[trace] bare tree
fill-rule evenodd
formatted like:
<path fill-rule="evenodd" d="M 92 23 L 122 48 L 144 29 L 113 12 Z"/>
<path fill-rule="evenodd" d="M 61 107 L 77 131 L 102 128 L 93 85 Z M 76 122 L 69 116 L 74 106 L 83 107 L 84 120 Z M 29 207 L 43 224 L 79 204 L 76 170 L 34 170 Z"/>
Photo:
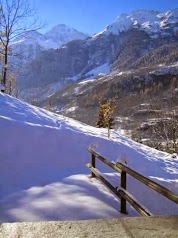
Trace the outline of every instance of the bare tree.
<path fill-rule="evenodd" d="M 159 114 L 157 120 L 152 126 L 152 135 L 157 139 L 155 142 L 156 147 L 161 150 L 164 150 L 170 153 L 174 153 L 177 152 L 178 148 L 178 140 L 177 142 L 178 134 L 178 118 L 174 111 L 170 112 L 169 111 L 169 116 L 166 118 L 165 119 L 166 111 L 163 115 L 163 112 Z M 154 141 L 153 139 L 152 142 Z M 156 142 L 157 140 L 157 144 Z M 159 144 L 158 142 L 159 140 Z"/>
<path fill-rule="evenodd" d="M 176 78 L 173 78 L 172 83 L 170 89 L 167 93 L 169 94 L 169 96 L 163 104 L 162 98 L 158 100 L 154 103 L 152 105 L 152 109 L 154 109 L 156 113 L 156 117 L 152 120 L 151 124 L 147 126 L 148 127 L 144 129 L 149 132 L 151 139 L 148 143 L 148 145 L 149 145 L 156 148 L 157 149 L 165 151 L 169 153 L 177 153 L 178 151 L 178 112 L 177 108 L 178 98 L 178 92 L 177 90 L 178 86 L 178 82 Z"/>
<path fill-rule="evenodd" d="M 29 0 L 0 0 L 0 43 L 1 45 L 0 50 L 0 54 L 2 62 L 3 62 L 2 67 L 2 83 L 5 87 L 6 85 L 7 78 L 7 74 L 9 67 L 9 59 L 12 55 L 12 50 L 11 52 L 10 45 L 11 43 L 15 38 L 24 36 L 27 32 L 32 31 L 34 31 L 41 28 L 43 26 L 37 23 L 38 21 L 36 17 L 35 19 L 36 12 L 34 8 L 32 8 L 32 7 Z"/>
<path fill-rule="evenodd" d="M 165 150 L 170 153 L 177 153 L 178 151 L 178 111 L 176 110 L 177 100 L 177 95 L 178 97 L 177 90 L 178 83 L 175 77 L 173 80 L 173 82 L 171 88 L 171 92 L 170 90 L 171 96 L 167 108 L 162 109 L 162 116 L 161 114 L 158 118 L 158 120 L 153 127 L 153 133 L 154 133 L 161 138 L 164 143 L 165 141 Z"/>

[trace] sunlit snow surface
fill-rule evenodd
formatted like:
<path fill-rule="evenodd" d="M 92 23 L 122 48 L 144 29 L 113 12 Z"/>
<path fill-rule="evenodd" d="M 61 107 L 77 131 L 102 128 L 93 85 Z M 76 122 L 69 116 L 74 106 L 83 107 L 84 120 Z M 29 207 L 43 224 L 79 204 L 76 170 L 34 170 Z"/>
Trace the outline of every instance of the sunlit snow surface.
<path fill-rule="evenodd" d="M 178 159 L 172 158 L 167 154 L 136 143 L 129 139 L 113 131 L 110 139 L 108 139 L 106 130 L 92 127 L 68 118 L 63 117 L 29 105 L 11 97 L 0 94 L 0 140 L 1 144 L 0 155 L 0 222 L 25 221 L 50 220 L 74 220 L 98 218 L 109 218 L 122 216 L 119 212 L 119 203 L 97 179 L 89 179 L 89 172 L 85 165 L 86 163 L 90 162 L 90 156 L 85 147 L 90 147 L 107 158 L 114 162 L 121 161 L 137 171 L 145 175 L 150 177 L 178 194 Z M 152 191 L 145 186 L 134 180 L 128 177 L 128 190 L 145 206 L 155 215 L 162 214 L 178 214 L 178 206 Z M 108 180 L 115 186 L 119 186 L 120 180 L 118 174 L 97 162 L 97 167 L 104 172 Z M 138 215 L 133 209 L 128 206 L 129 217 Z"/>

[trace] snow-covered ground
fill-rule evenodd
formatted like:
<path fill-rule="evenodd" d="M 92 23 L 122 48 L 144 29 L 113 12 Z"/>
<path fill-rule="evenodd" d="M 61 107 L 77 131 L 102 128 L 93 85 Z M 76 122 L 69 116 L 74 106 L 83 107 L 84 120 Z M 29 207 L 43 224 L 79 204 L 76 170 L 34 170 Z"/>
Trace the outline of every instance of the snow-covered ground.
<path fill-rule="evenodd" d="M 101 74 L 108 74 L 110 71 L 110 67 L 108 63 L 105 63 L 88 72 L 89 76 L 91 74 L 95 76 Z"/>
<path fill-rule="evenodd" d="M 85 147 L 90 147 L 107 158 L 114 162 L 118 161 L 127 162 L 127 165 L 146 176 L 150 177 L 178 194 L 178 160 L 166 154 L 139 144 L 113 131 L 110 139 L 108 139 L 106 130 L 91 127 L 71 119 L 60 116 L 38 108 L 6 95 L 0 94 L 0 201 L 0 222 L 51 220 L 74 220 L 100 218 L 110 218 L 124 216 L 119 213 L 119 203 L 98 180 L 89 178 L 90 173 L 84 164 L 90 162 L 90 156 Z M 178 206 L 152 191 L 132 178 L 128 177 L 128 190 L 154 214 L 178 214 Z M 97 162 L 97 167 L 102 170 L 109 181 L 115 186 L 119 186 L 119 175 L 110 170 L 105 166 Z M 128 206 L 128 216 L 134 216 L 138 215 L 132 208 Z"/>

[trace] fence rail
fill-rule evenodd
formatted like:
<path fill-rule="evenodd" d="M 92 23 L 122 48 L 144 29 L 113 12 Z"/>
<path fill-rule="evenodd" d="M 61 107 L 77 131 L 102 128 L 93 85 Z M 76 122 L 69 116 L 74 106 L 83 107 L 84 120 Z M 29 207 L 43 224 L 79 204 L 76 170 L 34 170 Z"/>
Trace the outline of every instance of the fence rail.
<path fill-rule="evenodd" d="M 143 216 L 152 216 L 153 214 L 146 208 L 137 201 L 127 190 L 127 174 L 128 174 L 155 191 L 164 196 L 173 202 L 177 204 L 178 204 L 178 195 L 174 193 L 166 188 L 148 178 L 142 175 L 121 163 L 117 163 L 115 164 L 111 162 L 90 148 L 86 148 L 91 155 L 91 164 L 87 164 L 87 166 L 91 171 L 91 177 L 97 177 L 114 195 L 117 199 L 121 201 L 120 204 L 120 212 L 123 213 L 127 214 L 126 203 L 127 202 L 133 207 Z M 96 168 L 96 158 L 98 159 L 108 166 L 113 169 L 117 172 L 121 174 L 120 189 L 117 188 L 119 187 L 115 187 L 108 182 L 102 175 L 100 171 Z"/>
<path fill-rule="evenodd" d="M 146 177 L 133 170 L 126 166 L 121 163 L 117 163 L 116 165 L 123 171 L 126 173 L 127 173 L 136 179 L 150 188 L 154 190 L 177 204 L 178 204 L 178 195 L 174 193 L 166 188 L 157 183 Z"/>
<path fill-rule="evenodd" d="M 97 158 L 105 164 L 109 166 L 111 168 L 120 173 L 122 172 L 122 170 L 116 166 L 117 165 L 113 163 L 103 157 L 102 156 L 91 149 L 89 148 L 87 148 L 88 152 L 90 152 L 92 156 L 92 166 L 95 167 L 95 158 Z"/>

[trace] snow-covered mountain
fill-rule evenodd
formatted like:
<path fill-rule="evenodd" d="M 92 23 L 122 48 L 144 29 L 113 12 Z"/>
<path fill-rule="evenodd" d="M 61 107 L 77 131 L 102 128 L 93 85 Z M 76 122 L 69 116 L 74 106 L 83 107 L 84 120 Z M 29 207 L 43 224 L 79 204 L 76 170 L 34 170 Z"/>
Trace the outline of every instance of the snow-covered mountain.
<path fill-rule="evenodd" d="M 149 67 L 150 65 L 169 64 L 177 62 L 178 58 L 177 54 L 178 30 L 178 8 L 164 13 L 153 11 L 149 11 L 141 10 L 119 16 L 114 23 L 108 26 L 101 32 L 93 36 L 83 40 L 79 40 L 71 41 L 65 44 L 57 50 L 52 49 L 42 52 L 24 68 L 24 76 L 19 80 L 22 93 L 21 97 L 28 101 L 32 96 L 35 98 L 43 97 L 43 95 L 36 94 L 35 88 L 38 87 L 38 91 L 42 92 L 44 88 L 57 83 L 56 92 L 59 88 L 59 83 L 61 88 L 74 81 L 81 80 L 95 76 L 100 73 L 109 73 L 114 70 L 122 71 L 144 67 Z M 57 26 L 54 30 L 54 35 L 50 32 L 46 35 L 51 35 L 55 36 L 58 28 Z M 46 97 L 47 93 L 45 90 L 44 94 Z M 62 30 L 63 26 L 58 27 Z M 26 88 L 30 91 L 27 93 Z M 52 93 L 50 88 L 50 92 L 48 95 Z"/>
<path fill-rule="evenodd" d="M 89 36 L 85 34 L 81 32 L 80 32 L 75 29 L 65 25 L 66 24 L 59 24 L 50 30 L 46 33 L 44 35 L 46 38 L 51 40 L 57 44 L 59 48 L 59 46 L 73 40 L 80 39 L 82 40 L 87 38 Z"/>
<path fill-rule="evenodd" d="M 0 158 L 0 205 L 1 209 L 0 216 L 0 222 L 4 222 L 56 220 L 74 220 L 104 218 L 111 218 L 124 216 L 118 212 L 119 203 L 111 193 L 95 178 L 89 179 L 90 172 L 86 167 L 86 163 L 90 163 L 90 156 L 85 147 L 90 147 L 113 162 L 123 162 L 127 159 L 127 165 L 144 175 L 149 177 L 154 180 L 163 185 L 172 191 L 178 193 L 177 180 L 178 182 L 178 161 L 167 154 L 137 143 L 121 135 L 113 130 L 111 134 L 111 139 L 107 139 L 107 130 L 92 127 L 77 121 L 51 113 L 45 110 L 30 105 L 7 95 L 0 93 L 0 139 L 1 143 Z M 128 190 L 132 194 L 154 214 L 176 214 L 178 211 L 178 207 L 167 199 L 153 192 L 145 186 L 138 185 L 138 182 L 128 176 Z M 120 178 L 117 174 L 112 172 L 105 166 L 99 166 L 97 163 L 97 168 L 106 173 L 105 176 L 115 187 L 119 185 Z M 128 205 L 129 216 L 137 216 L 138 214 Z"/>
<path fill-rule="evenodd" d="M 44 49 L 57 48 L 59 48 L 61 45 L 73 40 L 79 39 L 83 39 L 82 40 L 88 37 L 89 36 L 85 34 L 81 32 L 80 32 L 75 29 L 65 25 L 66 24 L 59 24 L 47 32 L 43 34 L 36 31 L 31 31 L 27 33 L 26 33 L 24 37 L 19 37 L 15 39 L 11 44 L 16 46 L 19 45 L 38 45 Z"/>
<path fill-rule="evenodd" d="M 59 24 L 47 32 L 43 34 L 38 32 L 39 31 L 30 31 L 26 33 L 23 37 L 18 37 L 11 43 L 12 49 L 15 54 L 20 54 L 24 56 L 24 62 L 28 59 L 34 59 L 41 51 L 49 49 L 56 49 L 60 47 L 62 45 L 70 41 L 80 39 L 82 40 L 88 37 L 88 35 L 78 31 L 75 29 L 65 25 L 66 24 Z M 23 61 L 19 60 L 19 64 L 21 65 Z M 16 60 L 15 58 L 14 61 Z"/>
<path fill-rule="evenodd" d="M 26 46 L 31 45 L 35 47 L 38 45 L 39 46 L 43 48 L 44 49 L 55 48 L 59 47 L 57 46 L 59 45 L 50 38 L 47 38 L 45 35 L 40 33 L 36 31 L 29 31 L 31 32 L 27 32 L 23 37 L 19 37 L 14 40 L 11 45 L 16 47 L 26 45 Z M 60 46 L 60 41 L 59 44 Z"/>
<path fill-rule="evenodd" d="M 178 23 L 178 9 L 174 9 L 164 13 L 158 12 L 160 11 L 141 10 L 132 12 L 128 14 L 123 14 L 119 16 L 113 24 L 109 25 L 101 32 L 96 35 L 101 34 L 109 35 L 110 33 L 117 34 L 117 35 L 124 31 L 126 31 L 132 27 L 138 29 L 140 29 L 146 32 L 152 37 L 158 37 L 159 34 L 165 34 L 165 29 L 169 29 L 173 24 Z M 178 27 L 176 26 L 174 27 L 175 31 L 177 31 Z"/>

